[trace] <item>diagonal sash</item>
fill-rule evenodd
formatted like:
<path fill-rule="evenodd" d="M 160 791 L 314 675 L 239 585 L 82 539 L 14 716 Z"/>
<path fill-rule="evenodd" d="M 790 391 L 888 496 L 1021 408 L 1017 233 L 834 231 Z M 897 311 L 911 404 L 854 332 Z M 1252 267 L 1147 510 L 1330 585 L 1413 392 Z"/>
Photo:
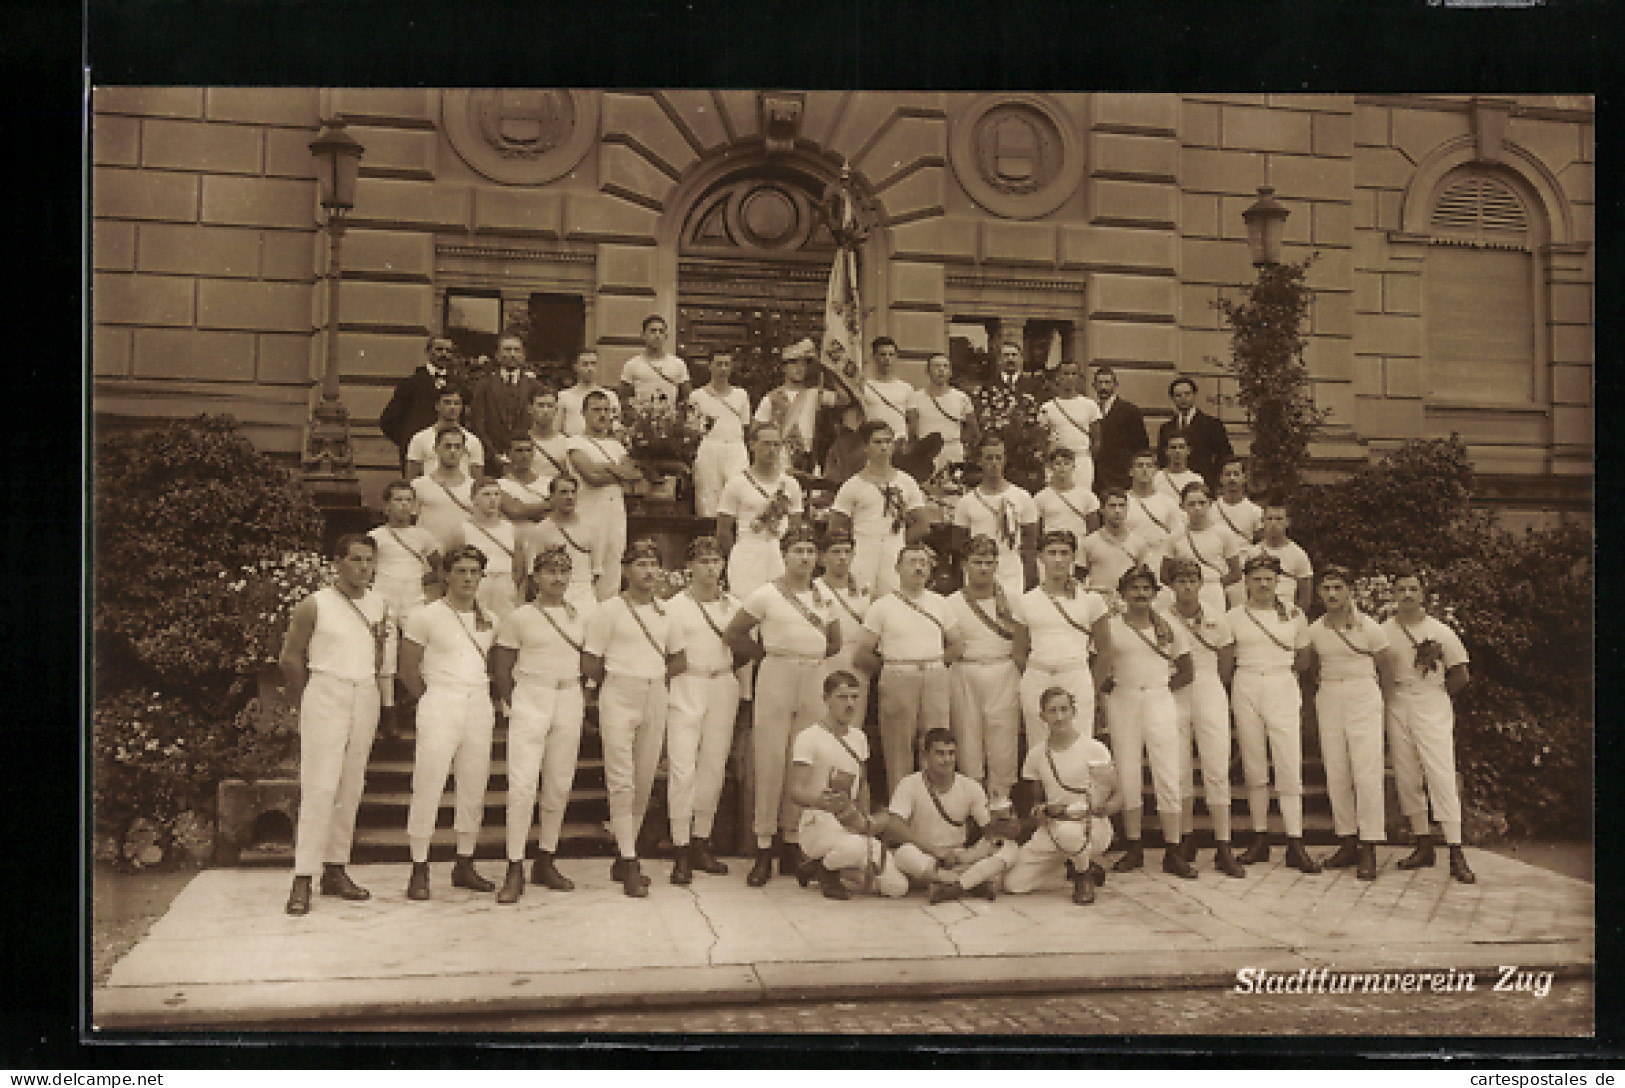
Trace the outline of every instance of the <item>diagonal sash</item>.
<path fill-rule="evenodd" d="M 1129 622 L 1126 615 L 1122 619 L 1122 623 L 1138 636 L 1140 640 L 1166 661 L 1171 663 L 1173 658 L 1170 652 L 1165 652 L 1158 643 L 1147 637 L 1142 629 Z M 1155 630 L 1155 622 L 1153 618 L 1153 630 Z"/>
<path fill-rule="evenodd" d="M 1080 788 L 1076 787 L 1067 782 L 1060 774 L 1054 760 L 1052 751 L 1046 742 L 1044 749 L 1047 763 L 1054 779 L 1063 789 L 1075 794 L 1081 794 L 1092 799 L 1092 791 L 1090 787 Z"/>
<path fill-rule="evenodd" d="M 1213 505 L 1225 522 L 1236 536 L 1246 539 L 1234 522 L 1225 512 L 1223 507 L 1219 501 L 1215 501 Z M 1251 545 L 1251 540 L 1247 542 Z"/>
<path fill-rule="evenodd" d="M 426 571 L 433 570 L 426 557 L 408 544 L 393 527 L 384 526 L 399 546 L 410 554 L 420 562 Z"/>
<path fill-rule="evenodd" d="M 1185 627 L 1194 638 L 1206 649 L 1211 652 L 1217 653 L 1219 647 L 1208 642 L 1201 634 L 1199 629 L 1204 617 L 1203 606 L 1198 602 L 1196 621 L 1194 625 L 1182 614 L 1175 608 L 1172 613 Z"/>
<path fill-rule="evenodd" d="M 995 518 L 1000 540 L 1008 547 L 1014 547 L 1019 537 L 1019 526 L 1013 528 L 1011 522 L 1014 518 L 1013 512 L 1005 501 L 1003 492 L 999 494 L 999 504 L 997 508 L 990 504 L 979 487 L 971 491 L 987 512 Z"/>
<path fill-rule="evenodd" d="M 454 503 L 458 507 L 466 513 L 472 513 L 472 509 L 470 505 L 466 504 L 440 480 L 431 475 L 427 477 L 438 486 Z"/>
<path fill-rule="evenodd" d="M 578 543 L 558 521 L 554 520 L 552 523 L 569 546 L 582 554 L 590 556 L 591 552 L 589 547 L 585 547 Z"/>
<path fill-rule="evenodd" d="M 442 602 L 453 617 L 457 625 L 463 632 L 480 656 L 483 663 L 487 661 L 488 650 L 480 645 L 478 640 L 461 619 L 459 611 L 451 605 L 447 599 L 442 598 Z M 483 615 L 477 600 L 473 606 L 477 627 Z"/>
<path fill-rule="evenodd" d="M 773 583 L 780 593 L 796 610 L 806 621 L 821 633 L 827 636 L 826 625 L 779 580 L 775 579 Z M 813 590 L 815 603 L 819 603 L 815 587 Z"/>
<path fill-rule="evenodd" d="M 1145 503 L 1138 495 L 1131 492 L 1130 495 L 1141 510 L 1157 527 L 1165 533 L 1168 532 L 1168 526 L 1165 524 L 1153 514 Z"/>
<path fill-rule="evenodd" d="M 1088 515 L 1080 510 L 1069 500 L 1060 491 L 1051 491 L 1072 513 L 1076 517 L 1087 525 L 1087 521 Z"/>
<path fill-rule="evenodd" d="M 825 725 L 824 727 L 826 732 L 839 743 L 858 765 L 861 770 L 865 763 L 864 759 L 858 755 L 842 736 L 836 734 Z"/>
<path fill-rule="evenodd" d="M 1226 571 L 1203 556 L 1195 544 L 1191 529 L 1187 528 L 1185 535 L 1187 543 L 1194 558 L 1202 565 L 1214 570 L 1222 578 Z"/>
<path fill-rule="evenodd" d="M 1059 597 L 1048 589 L 1044 588 L 1045 595 L 1051 601 L 1052 605 L 1067 623 L 1076 630 L 1086 635 L 1091 635 L 1090 629 L 1082 625 L 1061 605 Z"/>
<path fill-rule="evenodd" d="M 938 629 L 945 640 L 946 630 L 942 622 L 917 603 L 902 595 L 900 591 L 894 591 L 893 595 L 903 603 L 932 622 Z"/>
<path fill-rule="evenodd" d="M 578 653 L 583 652 L 584 640 L 578 642 L 569 635 L 562 627 L 546 610 L 541 604 L 533 602 L 534 607 L 572 649 Z M 564 606 L 567 618 L 572 616 L 574 609 L 566 600 Z"/>
<path fill-rule="evenodd" d="M 969 413 L 963 417 L 956 417 L 949 412 L 929 389 L 925 389 L 926 393 L 941 416 L 956 426 L 963 426 Z"/>
<path fill-rule="evenodd" d="M 838 589 L 829 585 L 825 582 L 825 587 L 833 598 L 852 619 L 854 623 L 861 626 L 862 618 L 842 596 Z"/>
<path fill-rule="evenodd" d="M 342 598 L 366 628 L 369 637 L 374 644 L 375 654 L 374 670 L 376 675 L 381 669 L 383 661 L 383 650 L 386 632 L 386 622 L 388 618 L 388 609 L 386 605 L 379 621 L 375 623 L 369 620 L 352 598 L 334 586 L 337 595 Z"/>
<path fill-rule="evenodd" d="M 1376 655 L 1376 651 L 1358 646 L 1351 642 L 1341 629 L 1328 622 L 1322 625 L 1330 630 L 1352 651 L 1363 656 L 1374 659 Z"/>
<path fill-rule="evenodd" d="M 1284 643 L 1257 618 L 1249 605 L 1243 605 L 1243 610 L 1256 626 L 1276 645 L 1281 649 L 1291 653 L 1295 653 L 1294 648 Z"/>
<path fill-rule="evenodd" d="M 956 828 L 963 828 L 966 822 L 964 819 L 956 820 L 948 813 L 934 787 L 922 771 L 921 780 L 927 793 L 937 811 L 944 821 Z"/>
<path fill-rule="evenodd" d="M 866 391 L 871 393 L 888 408 L 900 416 L 906 415 L 905 413 L 886 397 L 879 389 L 875 383 L 871 381 L 865 384 Z"/>
<path fill-rule="evenodd" d="M 480 533 L 497 545 L 508 557 L 511 561 L 514 555 L 514 551 L 488 530 L 469 519 L 465 524 L 480 531 Z"/>
<path fill-rule="evenodd" d="M 988 615 L 975 598 L 962 593 L 963 598 L 970 609 L 977 618 L 1002 639 L 1007 640 L 1013 640 L 1013 632 L 1000 624 L 996 618 Z M 1003 590 L 995 585 L 995 610 L 998 611 L 998 603 Z"/>
<path fill-rule="evenodd" d="M 699 601 L 693 594 L 691 590 L 685 590 L 690 599 L 694 601 L 700 613 L 717 638 L 727 644 L 723 633 L 704 606 L 704 602 Z M 725 594 L 720 594 L 718 600 L 726 603 L 730 598 Z"/>
<path fill-rule="evenodd" d="M 511 480 L 526 492 L 538 500 L 544 503 L 548 501 L 548 496 L 537 492 L 531 485 L 519 480 L 517 477 L 511 475 L 506 478 Z"/>
<path fill-rule="evenodd" d="M 571 477 L 575 475 L 573 469 L 555 457 L 541 445 L 541 440 L 533 440 L 536 451 L 542 454 L 557 470 L 558 475 Z"/>
<path fill-rule="evenodd" d="M 1063 416 L 1072 427 L 1088 437 L 1088 425 L 1080 425 L 1075 418 L 1067 410 L 1058 398 L 1053 398 L 1050 402 Z"/>
<path fill-rule="evenodd" d="M 655 640 L 648 626 L 636 610 L 635 606 L 622 595 L 622 599 L 626 608 L 650 644 L 664 661 L 668 652 Z M 651 605 L 659 615 L 665 615 L 656 600 L 651 600 Z"/>

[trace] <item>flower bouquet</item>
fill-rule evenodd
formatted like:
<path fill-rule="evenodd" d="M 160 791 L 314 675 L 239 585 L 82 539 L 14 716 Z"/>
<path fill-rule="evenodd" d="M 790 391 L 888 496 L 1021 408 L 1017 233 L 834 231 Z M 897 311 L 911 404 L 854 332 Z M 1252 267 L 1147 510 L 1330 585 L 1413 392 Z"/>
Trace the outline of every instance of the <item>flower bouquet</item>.
<path fill-rule="evenodd" d="M 664 465 L 669 463 L 686 472 L 691 470 L 699 445 L 706 433 L 707 422 L 704 416 L 686 407 L 679 407 L 663 395 L 638 395 L 626 405 L 622 415 L 625 436 L 622 440 L 635 460 L 646 463 Z"/>

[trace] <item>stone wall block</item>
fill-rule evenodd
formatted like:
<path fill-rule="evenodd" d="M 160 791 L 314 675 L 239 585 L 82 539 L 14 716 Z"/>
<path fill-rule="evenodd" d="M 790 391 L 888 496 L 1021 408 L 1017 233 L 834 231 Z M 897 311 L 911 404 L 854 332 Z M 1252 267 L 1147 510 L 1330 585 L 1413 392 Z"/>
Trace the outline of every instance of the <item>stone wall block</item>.
<path fill-rule="evenodd" d="M 1180 204 L 1180 229 L 1182 234 L 1188 237 L 1217 238 L 1219 234 L 1219 210 L 1222 199 L 1214 194 L 1202 193 L 1182 193 Z"/>
<path fill-rule="evenodd" d="M 412 127 L 434 127 L 439 114 L 439 92 L 430 88 L 370 88 L 346 87 L 332 91 L 331 109 L 350 123 L 390 123 Z"/>
<path fill-rule="evenodd" d="M 193 323 L 194 281 L 186 277 L 98 274 L 93 279 L 92 301 L 93 319 L 96 323 L 151 325 L 156 326 L 187 326 Z"/>
<path fill-rule="evenodd" d="M 263 232 L 260 255 L 261 259 L 260 274 L 262 279 L 313 282 L 325 267 L 328 244 L 326 233 L 311 231 L 288 231 L 272 230 Z M 362 236 L 365 232 L 352 232 L 345 235 L 342 253 L 345 274 L 358 268 L 351 256 L 352 239 Z"/>
<path fill-rule="evenodd" d="M 1359 352 L 1387 356 L 1418 357 L 1422 356 L 1421 323 L 1419 318 L 1402 315 L 1375 314 L 1363 316 L 1355 330 L 1354 345 Z"/>
<path fill-rule="evenodd" d="M 1553 438 L 1556 444 L 1594 446 L 1594 414 L 1588 406 L 1573 406 L 1560 404 L 1553 407 Z"/>
<path fill-rule="evenodd" d="M 1254 194 L 1264 180 L 1263 159 L 1258 155 L 1233 151 L 1217 151 L 1186 147 L 1182 154 L 1181 187 L 1187 191 L 1217 193 Z"/>
<path fill-rule="evenodd" d="M 565 196 L 561 193 L 526 187 L 522 188 L 478 188 L 473 191 L 473 211 L 475 230 L 483 232 L 553 237 L 560 236 Z M 580 195 L 570 199 L 583 199 Z"/>
<path fill-rule="evenodd" d="M 1329 160 L 1297 156 L 1272 156 L 1270 178 L 1280 197 L 1303 200 L 1338 200 L 1347 201 L 1351 199 L 1354 174 L 1346 160 Z"/>
<path fill-rule="evenodd" d="M 891 334 L 898 343 L 901 352 L 912 354 L 943 352 L 947 350 L 947 323 L 942 313 L 907 311 L 901 310 L 891 314 Z"/>
<path fill-rule="evenodd" d="M 889 265 L 890 279 L 890 297 L 893 305 L 911 308 L 942 309 L 945 298 L 945 272 L 942 265 L 893 260 Z"/>
<path fill-rule="evenodd" d="M 1310 239 L 1317 245 L 1349 246 L 1353 244 L 1353 204 L 1341 202 L 1317 202 L 1312 205 L 1310 218 L 1311 224 Z"/>
<path fill-rule="evenodd" d="M 1555 324 L 1589 325 L 1592 320 L 1592 293 L 1589 284 L 1569 283 L 1558 283 L 1551 286 L 1551 311 L 1550 320 Z"/>
<path fill-rule="evenodd" d="M 342 251 L 343 269 L 346 275 L 370 275 L 427 280 L 433 277 L 435 258 L 434 237 L 428 233 L 361 229 L 348 231 L 344 237 Z"/>
<path fill-rule="evenodd" d="M 1092 321 L 1089 328 L 1088 343 L 1092 361 L 1116 364 L 1163 364 L 1172 367 L 1178 356 L 1179 331 L 1174 325 L 1111 321 Z"/>
<path fill-rule="evenodd" d="M 1356 147 L 1385 147 L 1389 145 L 1389 111 L 1388 107 L 1361 104 L 1357 104 L 1352 115 L 1353 133 L 1353 142 Z"/>
<path fill-rule="evenodd" d="M 1336 382 L 1317 382 L 1314 387 L 1313 398 L 1316 406 L 1329 412 L 1328 425 L 1338 428 L 1351 428 L 1356 415 L 1356 402 L 1355 389 L 1351 383 L 1344 381 Z"/>
<path fill-rule="evenodd" d="M 1021 264 L 1054 265 L 1056 257 L 1056 229 L 1052 224 L 1005 221 L 989 219 L 982 222 L 982 252 L 984 259 L 990 262 Z"/>
<path fill-rule="evenodd" d="M 1355 312 L 1360 315 L 1381 313 L 1383 308 L 1383 274 L 1375 271 L 1356 271 L 1352 284 L 1352 296 Z"/>
<path fill-rule="evenodd" d="M 1178 141 L 1172 138 L 1095 132 L 1091 134 L 1089 167 L 1093 176 L 1123 176 L 1173 181 L 1178 179 L 1181 150 Z"/>
<path fill-rule="evenodd" d="M 1219 106 L 1209 103 L 1191 101 L 1187 99 L 1180 103 L 1180 137 L 1183 144 L 1188 147 L 1218 148 L 1219 140 Z"/>
<path fill-rule="evenodd" d="M 166 169 L 188 169 L 207 173 L 258 174 L 262 168 L 263 133 L 258 127 L 160 119 L 148 119 L 142 122 L 142 164 L 147 167 Z"/>
<path fill-rule="evenodd" d="M 626 92 L 605 92 L 603 96 L 601 130 L 606 143 L 631 142 L 645 149 L 653 161 L 671 177 L 678 177 L 697 159 L 696 153 L 657 102 L 646 94 Z"/>
<path fill-rule="evenodd" d="M 198 287 L 198 324 L 200 328 L 295 332 L 308 333 L 312 326 L 312 285 L 299 283 L 247 282 L 208 279 L 200 281 Z"/>
<path fill-rule="evenodd" d="M 1470 134 L 1469 116 L 1464 112 L 1460 113 L 1421 109 L 1395 108 L 1392 113 L 1391 126 L 1393 146 L 1405 152 L 1413 162 L 1420 162 L 1440 144 L 1455 137 Z"/>
<path fill-rule="evenodd" d="M 210 120 L 310 128 L 319 128 L 319 89 L 312 87 L 213 87 L 206 90 L 205 115 Z"/>
<path fill-rule="evenodd" d="M 1560 325 L 1552 327 L 1552 362 L 1557 363 L 1593 363 L 1595 354 L 1594 333 L 1592 327 Z"/>
<path fill-rule="evenodd" d="M 758 135 L 760 126 L 758 110 L 758 97 L 756 92 L 747 90 L 741 91 L 717 91 L 715 97 L 720 100 L 726 113 L 727 124 L 731 127 L 736 139 L 745 139 Z"/>
<path fill-rule="evenodd" d="M 1380 356 L 1368 355 L 1354 355 L 1353 360 L 1353 369 L 1352 384 L 1355 394 L 1362 397 L 1383 397 L 1383 361 Z"/>
<path fill-rule="evenodd" d="M 1595 164 L 1575 162 L 1565 167 L 1558 174 L 1558 181 L 1564 192 L 1572 202 L 1590 204 L 1595 202 Z"/>
<path fill-rule="evenodd" d="M 106 220 L 95 220 L 92 224 L 92 262 L 94 271 L 131 271 L 135 268 L 136 227 L 134 223 Z"/>
<path fill-rule="evenodd" d="M 1353 378 L 1355 370 L 1353 343 L 1349 338 L 1322 336 L 1311 336 L 1306 344 L 1304 356 L 1306 368 L 1315 380 L 1348 382 Z M 1348 422 L 1345 415 L 1343 422 Z"/>
<path fill-rule="evenodd" d="M 92 108 L 97 113 L 186 118 L 200 118 L 203 114 L 203 92 L 202 88 L 165 87 L 101 86 L 93 89 Z"/>
<path fill-rule="evenodd" d="M 265 132 L 265 171 L 267 175 L 274 176 L 315 179 L 316 175 L 316 162 L 309 145 L 317 137 L 317 129 L 267 128 Z"/>
<path fill-rule="evenodd" d="M 365 148 L 360 168 L 361 175 L 371 177 L 390 177 L 431 180 L 435 177 L 440 137 L 437 132 L 364 126 L 354 126 L 349 131 Z"/>
<path fill-rule="evenodd" d="M 1179 131 L 1181 116 L 1181 103 L 1177 95 L 1164 93 L 1113 93 L 1097 92 L 1091 96 L 1092 106 L 1092 123 L 1094 127 L 1119 127 L 1166 135 L 1175 135 Z"/>
<path fill-rule="evenodd" d="M 655 292 L 657 285 L 656 251 L 653 247 L 610 244 L 598 246 L 597 281 L 599 290 L 605 290 L 650 295 Z"/>
<path fill-rule="evenodd" d="M 976 257 L 978 241 L 978 220 L 970 218 L 950 217 L 935 217 L 889 227 L 894 257 L 913 257 L 931 259 L 970 259 Z"/>
<path fill-rule="evenodd" d="M 342 325 L 398 330 L 425 335 L 435 326 L 434 290 L 429 284 L 346 281 L 340 284 L 338 311 Z"/>
<path fill-rule="evenodd" d="M 1228 149 L 1305 154 L 1311 151 L 1311 116 L 1306 113 L 1277 110 L 1258 109 L 1240 106 L 1223 106 L 1220 119 L 1221 146 Z"/>
<path fill-rule="evenodd" d="M 1403 190 L 1409 183 L 1415 168 L 1402 152 L 1393 148 L 1362 148 L 1354 158 L 1354 184 L 1363 188 L 1375 188 L 1395 190 Z"/>
<path fill-rule="evenodd" d="M 1354 294 L 1342 292 L 1319 292 L 1314 297 L 1311 309 L 1311 329 L 1317 335 L 1351 336 L 1354 328 Z"/>
<path fill-rule="evenodd" d="M 608 194 L 571 193 L 565 202 L 563 220 L 566 237 L 608 240 L 653 241 L 660 217 L 655 213 Z"/>
<path fill-rule="evenodd" d="M 899 116 L 855 165 L 879 188 L 884 188 L 892 179 L 900 177 L 922 165 L 942 165 L 946 163 L 947 127 L 943 119 Z"/>
<path fill-rule="evenodd" d="M 1352 96 L 1346 95 L 1316 94 L 1272 94 L 1267 95 L 1268 106 L 1275 109 L 1287 109 L 1348 115 L 1354 107 Z"/>
<path fill-rule="evenodd" d="M 1176 187 L 1152 183 L 1096 179 L 1089 182 L 1091 222 L 1109 224 L 1154 226 L 1172 228 L 1178 222 L 1180 195 Z"/>
<path fill-rule="evenodd" d="M 193 222 L 197 220 L 199 180 L 195 174 L 154 172 L 98 167 L 93 172 L 93 212 L 99 218 L 154 220 L 159 221 Z"/>
<path fill-rule="evenodd" d="M 266 227 L 309 228 L 317 225 L 316 187 L 314 182 L 302 180 L 205 175 L 202 179 L 202 220 L 207 223 Z M 361 204 L 361 189 L 358 184 L 357 206 Z"/>
<path fill-rule="evenodd" d="M 1211 285 L 1191 284 L 1180 284 L 1180 325 L 1185 329 L 1215 330 L 1220 327 L 1220 315 L 1215 305 L 1219 295 L 1217 289 Z"/>
<path fill-rule="evenodd" d="M 1060 233 L 1061 261 L 1063 267 L 1095 267 L 1105 269 L 1131 269 L 1137 271 L 1173 274 L 1179 263 L 1180 241 L 1175 232 L 1105 226 L 1077 226 L 1063 223 Z"/>
<path fill-rule="evenodd" d="M 718 107 L 709 90 L 668 90 L 660 92 L 660 96 L 681 119 L 688 132 L 700 145 L 704 151 L 712 151 L 728 143 L 727 132 L 723 124 Z"/>
<path fill-rule="evenodd" d="M 316 339 L 310 334 L 263 334 L 258 337 L 256 378 L 260 383 L 280 385 L 302 385 L 310 382 L 316 376 L 312 364 L 312 352 Z"/>
<path fill-rule="evenodd" d="M 1222 329 L 1199 329 L 1182 328 L 1179 332 L 1179 367 L 1182 372 L 1218 372 L 1231 356 L 1231 335 Z M 1166 389 L 1158 402 L 1166 402 Z"/>
<path fill-rule="evenodd" d="M 174 273 L 229 277 L 253 277 L 259 273 L 260 232 L 254 229 L 153 223 L 141 225 L 137 248 L 137 267 L 144 272 Z"/>
<path fill-rule="evenodd" d="M 612 340 L 628 345 L 641 343 L 640 335 L 641 323 L 654 310 L 648 295 L 599 294 L 595 300 L 596 320 L 600 338 Z M 608 373 L 609 361 L 605 356 L 601 361 L 604 371 Z M 629 351 L 624 358 L 629 358 L 636 351 Z"/>
<path fill-rule="evenodd" d="M 96 114 L 91 119 L 92 164 L 96 165 L 135 166 L 139 163 L 141 122 L 137 119 L 108 114 Z"/>
<path fill-rule="evenodd" d="M 1349 157 L 1354 154 L 1355 139 L 1354 135 L 1355 123 L 1353 115 L 1345 114 L 1317 113 L 1312 116 L 1312 152 L 1318 156 Z"/>
<path fill-rule="evenodd" d="M 1567 122 L 1550 121 L 1525 117 L 1510 117 L 1507 122 L 1506 139 L 1532 153 L 1555 174 L 1581 158 L 1580 135 L 1577 125 Z"/>
<path fill-rule="evenodd" d="M 471 196 L 468 187 L 406 180 L 363 178 L 357 182 L 356 208 L 350 213 L 351 224 L 358 226 L 437 229 L 467 229 L 470 219 Z"/>
<path fill-rule="evenodd" d="M 165 378 L 247 382 L 253 380 L 255 372 L 255 335 L 248 332 L 227 332 L 192 329 L 161 329 L 144 328 L 135 330 L 133 376 L 140 378 Z"/>
<path fill-rule="evenodd" d="M 400 378 L 407 377 L 425 358 L 425 340 L 424 335 L 350 332 L 340 331 L 336 346 L 340 370 L 345 376 Z"/>
<path fill-rule="evenodd" d="M 889 222 L 931 218 L 942 215 L 946 209 L 947 187 L 947 167 L 938 165 L 924 167 L 896 181 L 877 194 Z"/>
<path fill-rule="evenodd" d="M 1420 315 L 1422 311 L 1422 278 L 1419 274 L 1403 273 L 1387 273 L 1382 276 L 1382 311 L 1389 314 Z"/>
<path fill-rule="evenodd" d="M 93 377 L 123 377 L 129 375 L 131 367 L 132 330 L 125 328 L 109 327 L 97 325 L 93 331 L 91 360 Z"/>
<path fill-rule="evenodd" d="M 601 190 L 657 211 L 663 209 L 666 197 L 676 183 L 640 152 L 629 146 L 617 144 L 605 144 L 599 150 L 599 181 Z"/>
<path fill-rule="evenodd" d="M 1097 272 L 1090 277 L 1087 296 L 1091 314 L 1095 316 L 1114 315 L 1176 319 L 1179 305 L 1179 283 L 1169 277 L 1133 276 Z"/>
<path fill-rule="evenodd" d="M 1255 277 L 1248 248 L 1244 242 L 1216 242 L 1184 238 L 1180 247 L 1182 258 L 1182 278 L 1186 283 L 1224 284 L 1239 284 L 1251 282 Z"/>
<path fill-rule="evenodd" d="M 1588 366 L 1566 366 L 1561 365 L 1552 367 L 1552 399 L 1556 404 L 1589 405 L 1593 400 L 1593 369 Z"/>

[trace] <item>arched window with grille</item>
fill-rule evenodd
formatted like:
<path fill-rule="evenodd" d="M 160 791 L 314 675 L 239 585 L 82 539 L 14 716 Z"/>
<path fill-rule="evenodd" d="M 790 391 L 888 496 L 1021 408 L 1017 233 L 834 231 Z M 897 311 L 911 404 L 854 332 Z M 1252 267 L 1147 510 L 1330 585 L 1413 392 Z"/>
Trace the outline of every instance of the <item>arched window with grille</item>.
<path fill-rule="evenodd" d="M 1441 184 L 1432 209 L 1426 272 L 1427 359 L 1425 388 L 1430 401 L 1517 409 L 1543 406 L 1547 395 L 1536 332 L 1539 325 L 1536 259 L 1541 225 L 1530 212 L 1530 204 L 1509 180 L 1488 170 L 1470 167 L 1448 175 Z"/>

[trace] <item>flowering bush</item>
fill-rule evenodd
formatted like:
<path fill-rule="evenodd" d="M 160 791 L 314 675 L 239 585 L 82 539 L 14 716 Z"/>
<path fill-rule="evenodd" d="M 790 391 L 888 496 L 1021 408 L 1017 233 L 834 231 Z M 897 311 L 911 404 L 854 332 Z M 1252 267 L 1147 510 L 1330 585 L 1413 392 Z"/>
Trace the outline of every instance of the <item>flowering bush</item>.
<path fill-rule="evenodd" d="M 987 436 L 997 435 L 1004 439 L 1006 455 L 1005 477 L 1034 495 L 1045 486 L 1044 456 L 1053 442 L 1053 434 L 1048 424 L 1039 418 L 1039 401 L 1031 393 L 1013 393 L 997 383 L 979 387 L 971 393 L 972 408 L 975 414 L 978 433 Z"/>
<path fill-rule="evenodd" d="M 262 559 L 254 566 L 241 569 L 233 579 L 220 571 L 236 622 L 244 637 L 244 648 L 238 659 L 238 671 L 242 673 L 277 662 L 294 606 L 317 590 L 336 581 L 337 573 L 332 561 L 310 551 L 291 551 L 275 559 Z"/>
<path fill-rule="evenodd" d="M 624 407 L 622 418 L 625 436 L 622 440 L 633 458 L 646 461 L 674 462 L 692 466 L 700 443 L 708 429 L 709 421 L 700 413 L 686 406 L 679 408 L 666 396 L 640 394 Z"/>

